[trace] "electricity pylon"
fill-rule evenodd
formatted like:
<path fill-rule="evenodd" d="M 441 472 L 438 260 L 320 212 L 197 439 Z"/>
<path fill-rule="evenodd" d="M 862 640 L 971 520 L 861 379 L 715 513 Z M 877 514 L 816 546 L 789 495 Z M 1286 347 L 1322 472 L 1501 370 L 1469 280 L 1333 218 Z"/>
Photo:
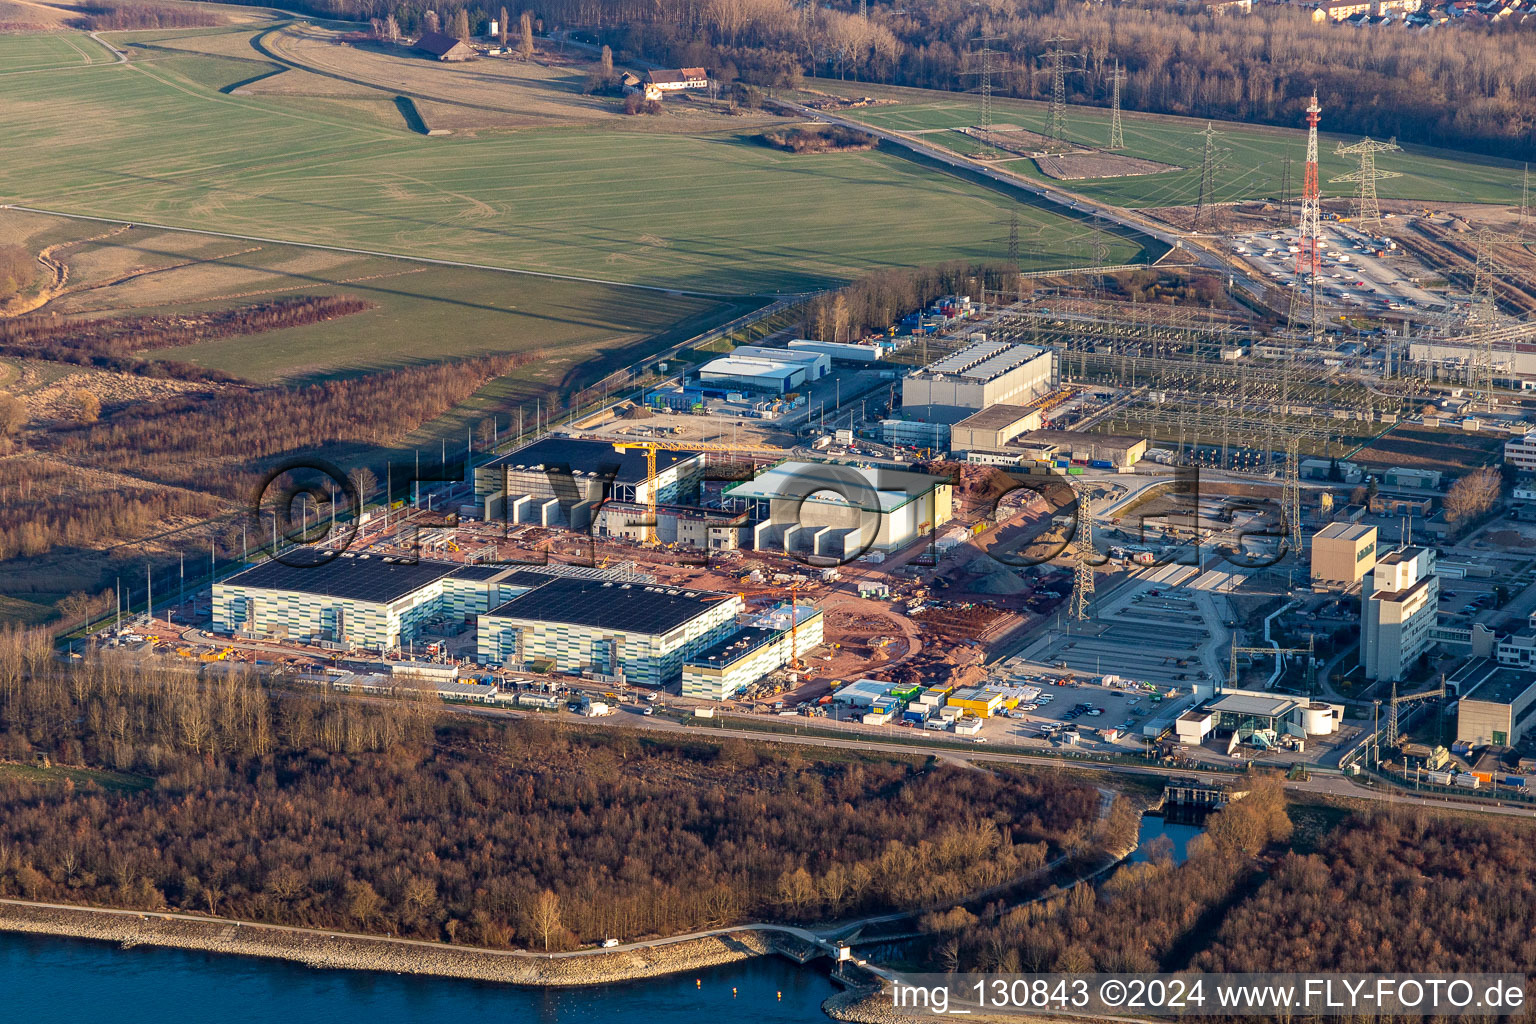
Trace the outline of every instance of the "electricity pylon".
<path fill-rule="evenodd" d="M 1304 546 L 1304 538 L 1302 532 L 1300 486 L 1299 480 L 1300 438 L 1299 433 L 1290 433 L 1286 441 L 1286 458 L 1285 473 L 1282 491 L 1282 518 L 1285 524 L 1286 535 L 1293 539 L 1294 551 L 1298 559 L 1302 557 Z"/>
<path fill-rule="evenodd" d="M 1067 68 L 1066 59 L 1080 57 L 1080 52 L 1062 50 L 1061 44 L 1067 42 L 1066 37 L 1053 37 L 1045 41 L 1054 47 L 1038 58 L 1050 61 L 1046 67 L 1037 69 L 1036 74 L 1050 74 L 1052 78 L 1052 92 L 1045 134 L 1049 139 L 1066 142 L 1065 87 L 1065 74 L 1080 72 L 1082 68 Z"/>
<path fill-rule="evenodd" d="M 1308 332 L 1314 345 L 1320 340 L 1321 332 L 1318 303 L 1318 276 L 1320 272 L 1321 242 L 1320 189 L 1318 171 L 1318 143 L 1317 134 L 1321 108 L 1314 92 L 1306 109 L 1308 129 L 1304 183 L 1299 221 L 1298 250 L 1296 264 L 1296 281 L 1292 290 L 1287 330 L 1294 331 L 1304 310 L 1300 301 L 1303 274 L 1308 275 L 1308 294 L 1310 301 Z"/>
<path fill-rule="evenodd" d="M 1501 234 L 1485 228 L 1475 234 L 1475 262 L 1474 277 L 1466 319 L 1467 327 L 1476 332 L 1468 365 L 1468 390 L 1476 397 L 1491 406 L 1494 368 L 1493 343 L 1500 316 L 1497 304 L 1496 281 L 1501 275 L 1495 251 L 1495 246 L 1523 243 L 1522 234 Z"/>
<path fill-rule="evenodd" d="M 1092 539 L 1092 522 L 1086 495 L 1078 498 L 1077 521 L 1077 550 L 1074 565 L 1074 577 L 1070 613 L 1071 618 L 1080 621 L 1086 621 L 1091 618 L 1091 608 L 1094 592 L 1094 576 L 1091 560 L 1095 554 Z"/>
<path fill-rule="evenodd" d="M 1217 162 L 1218 152 L 1215 141 L 1219 134 L 1214 128 L 1212 124 L 1208 122 L 1206 129 L 1200 133 L 1204 138 L 1201 179 L 1199 192 L 1193 224 L 1194 229 L 1199 230 L 1203 221 L 1207 205 L 1214 201 L 1215 174 L 1218 166 Z"/>
<path fill-rule="evenodd" d="M 1111 118 L 1108 151 L 1117 151 L 1125 148 L 1121 109 L 1121 91 L 1125 78 L 1124 70 L 1117 59 L 1110 75 L 1111 89 Z"/>
<path fill-rule="evenodd" d="M 996 150 L 992 142 L 992 107 L 991 98 L 992 90 L 993 56 L 1002 52 L 989 47 L 990 42 L 998 40 L 1001 36 L 982 36 L 975 41 L 980 44 L 980 48 L 970 52 L 972 56 L 979 59 L 980 65 L 961 73 L 968 76 L 977 75 L 979 80 L 980 101 L 979 118 L 977 128 L 980 134 L 983 150 L 981 156 L 986 157 L 996 156 Z"/>
<path fill-rule="evenodd" d="M 1376 169 L 1375 159 L 1378 153 L 1402 150 L 1392 139 L 1382 143 L 1365 137 L 1361 142 L 1348 146 L 1341 143 L 1336 147 L 1335 154 L 1341 156 L 1357 156 L 1359 160 L 1359 170 L 1330 178 L 1331 183 L 1353 182 L 1357 184 L 1355 210 L 1358 223 L 1362 229 L 1373 228 L 1378 232 L 1383 229 L 1377 194 L 1376 182 L 1385 179 L 1401 177 L 1401 173 Z"/>

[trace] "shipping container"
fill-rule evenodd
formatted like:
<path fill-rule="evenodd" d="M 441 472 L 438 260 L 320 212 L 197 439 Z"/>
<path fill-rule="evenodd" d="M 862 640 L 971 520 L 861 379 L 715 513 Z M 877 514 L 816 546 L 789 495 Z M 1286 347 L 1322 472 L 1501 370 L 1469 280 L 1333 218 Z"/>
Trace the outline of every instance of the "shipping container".
<path fill-rule="evenodd" d="M 1089 464 L 1092 468 L 1107 469 L 1114 468 L 1114 463 L 1108 460 L 1098 459 L 1094 460 L 1090 460 Z"/>
<path fill-rule="evenodd" d="M 1083 475 L 1085 471 L 1083 467 L 1079 466 L 1071 466 L 1067 468 L 1068 475 Z"/>
<path fill-rule="evenodd" d="M 1425 781 L 1435 785 L 1446 786 L 1451 785 L 1453 780 L 1453 776 L 1451 772 L 1437 771 L 1426 771 L 1421 774 Z"/>
<path fill-rule="evenodd" d="M 1504 785 L 1512 789 L 1523 790 L 1526 788 L 1526 780 L 1524 777 L 1512 776 L 1506 776 L 1503 781 Z"/>
<path fill-rule="evenodd" d="M 1481 786 L 1481 781 L 1476 775 L 1469 773 L 1462 773 L 1455 777 L 1454 783 L 1457 787 L 1472 789 L 1479 789 Z"/>

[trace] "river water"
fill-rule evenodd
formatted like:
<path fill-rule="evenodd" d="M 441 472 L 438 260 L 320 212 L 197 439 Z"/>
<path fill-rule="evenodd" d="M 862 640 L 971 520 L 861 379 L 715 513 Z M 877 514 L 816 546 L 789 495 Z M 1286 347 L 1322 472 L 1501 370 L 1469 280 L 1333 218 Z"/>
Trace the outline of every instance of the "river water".
<path fill-rule="evenodd" d="M 163 1024 L 167 1021 L 196 1021 L 200 1024 L 324 1024 L 471 1021 L 516 1024 L 714 1024 L 740 1017 L 754 1024 L 802 1024 L 826 1019 L 819 1005 L 837 989 L 820 966 L 800 967 L 779 957 L 767 956 L 706 970 L 593 989 L 536 990 L 469 981 L 338 970 L 318 970 L 284 961 L 145 947 L 124 950 L 103 942 L 0 933 L 0 1022 L 70 1021 L 85 1024 Z"/>

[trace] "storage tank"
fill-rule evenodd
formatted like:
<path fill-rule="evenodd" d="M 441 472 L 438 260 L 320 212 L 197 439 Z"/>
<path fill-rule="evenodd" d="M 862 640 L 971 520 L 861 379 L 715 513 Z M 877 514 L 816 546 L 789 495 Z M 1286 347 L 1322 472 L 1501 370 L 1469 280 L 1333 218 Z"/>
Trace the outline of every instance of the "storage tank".
<path fill-rule="evenodd" d="M 1303 728 L 1306 736 L 1322 736 L 1332 734 L 1336 728 L 1336 722 L 1332 705 L 1320 702 L 1312 702 L 1303 708 Z"/>

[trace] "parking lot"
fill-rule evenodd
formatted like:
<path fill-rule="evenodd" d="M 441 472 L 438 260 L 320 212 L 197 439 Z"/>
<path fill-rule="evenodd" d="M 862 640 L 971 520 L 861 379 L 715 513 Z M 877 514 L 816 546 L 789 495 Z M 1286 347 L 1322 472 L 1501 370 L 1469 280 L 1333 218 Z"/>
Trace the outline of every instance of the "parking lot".
<path fill-rule="evenodd" d="M 1416 260 L 1399 250 L 1382 250 L 1384 243 L 1348 226 L 1326 222 L 1322 227 L 1323 251 L 1320 255 L 1320 296 L 1331 305 L 1374 313 L 1438 312 L 1445 308 L 1446 300 L 1413 282 L 1433 275 Z M 1293 231 L 1246 234 L 1233 239 L 1233 256 L 1248 263 L 1284 288 L 1296 282 L 1297 238 Z M 1390 252 L 1385 258 L 1374 255 L 1378 251 Z"/>

